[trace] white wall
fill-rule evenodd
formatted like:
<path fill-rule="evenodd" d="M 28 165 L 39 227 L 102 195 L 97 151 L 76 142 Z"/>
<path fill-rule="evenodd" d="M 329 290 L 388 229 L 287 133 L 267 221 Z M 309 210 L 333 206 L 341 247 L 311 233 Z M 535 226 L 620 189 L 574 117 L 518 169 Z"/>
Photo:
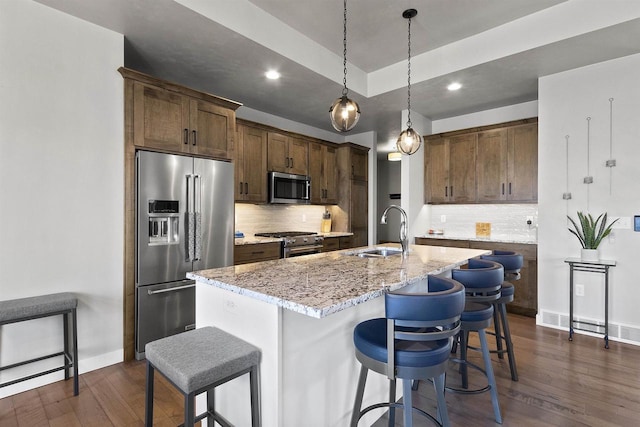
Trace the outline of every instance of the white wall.
<path fill-rule="evenodd" d="M 2 241 L 0 245 L 0 300 L 68 291 L 78 294 L 79 369 L 84 372 L 122 360 L 123 313 L 123 80 L 116 70 L 123 64 L 123 36 L 69 16 L 34 2 L 21 0 L 1 0 L 0 5 L 0 176 L 0 223 L 2 227 Z M 61 350 L 62 323 L 59 317 L 0 326 L 0 365 Z M 62 372 L 0 390 L 1 397 L 63 378 Z M 22 368 L 0 374 L 2 382 L 21 375 Z"/>
<path fill-rule="evenodd" d="M 612 217 L 622 216 L 628 219 L 640 212 L 640 194 L 637 185 L 640 180 L 640 145 L 637 140 L 640 133 L 640 76 L 637 72 L 640 66 L 640 54 L 618 59 L 541 78 L 539 82 L 539 250 L 538 258 L 539 323 L 566 326 L 569 308 L 568 281 L 568 266 L 563 262 L 566 257 L 580 257 L 580 244 L 567 230 L 567 214 L 576 217 L 576 211 L 588 211 L 595 215 L 606 211 Z M 616 229 L 611 237 L 600 245 L 600 258 L 616 260 L 618 264 L 610 273 L 610 321 L 615 325 L 610 335 L 640 343 L 640 321 L 637 302 L 638 280 L 636 269 L 640 247 L 640 233 L 633 232 L 630 226 L 624 229 Z M 577 316 L 585 318 L 603 320 L 603 280 L 600 275 L 580 273 L 575 278 L 576 283 L 585 285 L 585 296 L 575 298 Z M 607 168 L 604 163 L 610 156 L 610 105 L 609 98 L 613 98 L 613 157 L 618 162 L 615 168 Z M 593 178 L 593 184 L 584 184 L 583 179 L 587 174 L 587 117 L 591 117 L 590 134 L 590 174 Z M 572 200 L 563 200 L 567 176 L 566 135 L 569 135 L 568 189 L 572 194 Z"/>

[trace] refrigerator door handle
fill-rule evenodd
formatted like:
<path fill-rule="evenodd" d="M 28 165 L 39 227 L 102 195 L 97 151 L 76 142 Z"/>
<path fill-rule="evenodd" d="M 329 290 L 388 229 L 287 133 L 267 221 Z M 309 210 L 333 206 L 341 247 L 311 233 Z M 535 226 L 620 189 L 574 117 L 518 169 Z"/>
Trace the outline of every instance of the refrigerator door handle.
<path fill-rule="evenodd" d="M 181 290 L 195 287 L 197 285 L 193 284 L 188 284 L 190 285 L 185 285 L 176 287 L 168 288 L 154 291 L 150 290 L 147 291 L 148 295 L 162 294 L 163 293 L 172 292 Z"/>
<path fill-rule="evenodd" d="M 192 175 L 187 173 L 186 178 L 186 198 L 185 221 L 185 244 L 186 262 L 191 262 L 195 259 L 194 246 L 194 236 L 195 216 L 193 210 L 193 193 L 191 181 Z"/>
<path fill-rule="evenodd" d="M 193 180 L 194 189 L 193 193 L 194 199 L 194 253 L 195 253 L 193 261 L 199 261 L 201 258 L 202 230 L 201 229 L 201 204 L 202 182 L 200 175 L 196 174 Z"/>

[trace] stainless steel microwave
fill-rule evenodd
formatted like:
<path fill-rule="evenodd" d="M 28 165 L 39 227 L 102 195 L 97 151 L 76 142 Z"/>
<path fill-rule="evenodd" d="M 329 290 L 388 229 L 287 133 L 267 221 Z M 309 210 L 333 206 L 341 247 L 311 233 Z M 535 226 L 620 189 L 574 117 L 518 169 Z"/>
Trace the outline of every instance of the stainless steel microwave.
<path fill-rule="evenodd" d="M 269 172 L 268 176 L 269 186 L 269 203 L 300 204 L 310 204 L 311 179 L 309 176 L 283 173 L 277 172 Z"/>

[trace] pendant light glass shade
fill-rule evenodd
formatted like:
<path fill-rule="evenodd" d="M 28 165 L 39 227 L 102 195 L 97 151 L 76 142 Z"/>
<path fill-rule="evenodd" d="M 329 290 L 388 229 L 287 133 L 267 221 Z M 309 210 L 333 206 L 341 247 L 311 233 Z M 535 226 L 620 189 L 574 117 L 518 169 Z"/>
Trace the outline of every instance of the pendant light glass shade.
<path fill-rule="evenodd" d="M 346 132 L 354 128 L 360 117 L 360 109 L 358 104 L 354 101 L 348 98 L 347 77 L 347 0 L 344 0 L 343 29 L 343 70 L 344 72 L 342 96 L 334 101 L 329 111 L 332 125 L 337 131 Z"/>
<path fill-rule="evenodd" d="M 400 133 L 397 142 L 397 149 L 402 153 L 409 155 L 411 155 L 418 151 L 421 145 L 423 140 L 422 136 L 412 129 L 411 116 L 411 95 L 410 97 L 411 84 L 411 19 L 417 15 L 417 10 L 413 9 L 408 9 L 403 12 L 402 17 L 408 20 L 408 99 L 408 112 L 407 129 Z"/>
<path fill-rule="evenodd" d="M 423 141 L 423 139 L 421 135 L 410 127 L 402 132 L 398 138 L 397 143 L 397 149 L 401 152 L 405 154 L 409 155 L 413 154 L 418 151 Z"/>
<path fill-rule="evenodd" d="M 359 105 L 354 101 L 348 98 L 346 94 L 341 97 L 336 99 L 329 110 L 332 125 L 337 130 L 341 132 L 345 132 L 353 129 L 359 120 L 360 116 L 360 112 Z"/>

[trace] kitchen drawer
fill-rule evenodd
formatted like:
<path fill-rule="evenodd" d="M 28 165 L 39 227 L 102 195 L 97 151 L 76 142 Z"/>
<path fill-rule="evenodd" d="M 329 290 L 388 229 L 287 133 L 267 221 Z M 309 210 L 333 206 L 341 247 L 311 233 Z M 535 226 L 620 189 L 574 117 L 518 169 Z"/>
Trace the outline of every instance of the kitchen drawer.
<path fill-rule="evenodd" d="M 340 249 L 346 249 L 354 247 L 353 240 L 353 236 L 344 236 L 339 238 L 340 242 Z"/>
<path fill-rule="evenodd" d="M 268 243 L 262 243 L 238 245 L 234 245 L 234 265 L 246 264 L 247 263 L 264 261 L 277 259 L 281 258 L 281 242 L 270 242 Z"/>
<path fill-rule="evenodd" d="M 333 237 L 329 238 L 324 238 L 322 251 L 325 252 L 334 251 L 340 249 L 340 238 L 338 237 Z"/>
<path fill-rule="evenodd" d="M 437 238 L 415 237 L 415 244 L 420 245 L 440 246 L 449 247 L 465 248 L 469 248 L 469 241 L 467 240 L 445 239 Z"/>

